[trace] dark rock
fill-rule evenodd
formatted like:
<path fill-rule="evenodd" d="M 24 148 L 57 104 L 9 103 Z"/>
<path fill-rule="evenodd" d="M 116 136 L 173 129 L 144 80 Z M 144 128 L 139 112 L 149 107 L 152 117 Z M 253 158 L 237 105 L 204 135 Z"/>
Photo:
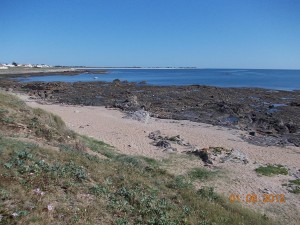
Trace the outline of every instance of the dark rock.
<path fill-rule="evenodd" d="M 299 126 L 295 124 L 291 123 L 287 123 L 289 124 L 286 124 L 286 126 L 289 131 L 289 133 L 295 133 L 299 130 Z"/>
<path fill-rule="evenodd" d="M 171 148 L 171 144 L 167 141 L 165 140 L 161 140 L 157 142 L 156 145 L 157 147 L 166 148 Z"/>
<path fill-rule="evenodd" d="M 300 147 L 300 135 L 296 135 L 298 136 L 295 136 L 288 138 L 288 142 L 293 143 L 296 147 Z"/>
<path fill-rule="evenodd" d="M 121 83 L 122 82 L 118 79 L 115 79 L 111 82 L 115 85 L 120 85 Z"/>
<path fill-rule="evenodd" d="M 38 94 L 43 100 L 45 97 L 45 93 L 43 92 L 39 92 Z"/>
<path fill-rule="evenodd" d="M 142 81 L 138 83 L 141 85 L 146 85 L 147 83 L 147 81 Z"/>
<path fill-rule="evenodd" d="M 205 149 L 201 150 L 188 151 L 187 154 L 191 154 L 197 156 L 201 158 L 203 162 L 210 164 L 212 164 L 212 161 L 210 160 L 208 151 Z"/>
<path fill-rule="evenodd" d="M 251 131 L 250 130 L 249 135 L 254 136 L 256 135 L 256 132 L 255 131 Z"/>
<path fill-rule="evenodd" d="M 291 101 L 290 106 L 300 107 L 300 102 L 292 102 Z"/>

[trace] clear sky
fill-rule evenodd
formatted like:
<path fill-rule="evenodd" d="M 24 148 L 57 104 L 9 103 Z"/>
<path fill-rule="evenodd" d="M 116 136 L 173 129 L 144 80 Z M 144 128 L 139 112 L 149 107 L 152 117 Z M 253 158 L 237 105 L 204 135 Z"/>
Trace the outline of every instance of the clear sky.
<path fill-rule="evenodd" d="M 54 65 L 118 66 L 195 66 L 203 68 L 275 68 L 300 69 L 300 0 L 46 0 L 0 0 L 0 63 L 16 61 L 20 63 L 44 63 Z"/>

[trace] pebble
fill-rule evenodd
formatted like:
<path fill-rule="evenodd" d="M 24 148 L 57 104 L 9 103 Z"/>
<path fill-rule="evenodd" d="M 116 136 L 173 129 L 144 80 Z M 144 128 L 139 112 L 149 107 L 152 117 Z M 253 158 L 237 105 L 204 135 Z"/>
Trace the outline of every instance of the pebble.
<path fill-rule="evenodd" d="M 48 206 L 47 204 L 47 209 L 48 211 L 52 211 L 54 208 L 54 206 L 50 204 Z"/>

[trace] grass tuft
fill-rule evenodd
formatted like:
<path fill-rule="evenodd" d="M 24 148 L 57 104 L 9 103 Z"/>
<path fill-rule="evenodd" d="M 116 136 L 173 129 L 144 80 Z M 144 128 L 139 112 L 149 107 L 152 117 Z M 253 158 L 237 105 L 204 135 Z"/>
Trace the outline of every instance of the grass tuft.
<path fill-rule="evenodd" d="M 188 173 L 189 177 L 193 179 L 197 179 L 202 181 L 212 179 L 217 173 L 217 171 L 211 171 L 207 169 L 203 168 L 195 168 L 193 169 Z"/>
<path fill-rule="evenodd" d="M 257 173 L 265 176 L 272 176 L 281 174 L 282 175 L 288 175 L 288 170 L 284 167 L 281 165 L 268 165 L 266 166 L 262 166 L 254 170 L 257 172 Z"/>
<path fill-rule="evenodd" d="M 286 186 L 288 191 L 295 194 L 300 194 L 300 179 L 296 179 L 294 180 L 289 180 L 289 183 L 287 184 L 283 184 L 283 186 Z"/>
<path fill-rule="evenodd" d="M 300 186 L 300 179 L 295 179 L 297 180 L 290 180 L 289 182 L 293 184 L 298 185 Z"/>

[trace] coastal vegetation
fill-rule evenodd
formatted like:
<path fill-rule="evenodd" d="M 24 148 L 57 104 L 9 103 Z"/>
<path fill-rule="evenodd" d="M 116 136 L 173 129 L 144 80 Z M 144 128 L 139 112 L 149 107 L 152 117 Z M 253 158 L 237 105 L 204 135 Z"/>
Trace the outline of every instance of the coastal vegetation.
<path fill-rule="evenodd" d="M 300 194 L 300 179 L 296 179 L 294 180 L 289 180 L 289 182 L 284 184 L 282 184 L 282 186 L 286 186 L 288 191 L 295 194 Z"/>
<path fill-rule="evenodd" d="M 194 179 L 202 180 L 202 181 L 206 180 L 211 179 L 217 175 L 217 171 L 211 171 L 207 169 L 203 168 L 195 168 L 193 169 L 188 173 L 191 178 Z"/>
<path fill-rule="evenodd" d="M 255 171 L 259 174 L 267 176 L 272 176 L 281 174 L 282 175 L 287 175 L 288 173 L 288 171 L 284 166 L 280 165 L 269 165 L 265 166 L 262 166 L 256 169 Z"/>
<path fill-rule="evenodd" d="M 238 204 L 232 204 L 224 197 L 214 192 L 213 188 L 207 187 L 196 190 L 188 176 L 173 176 L 160 167 L 160 163 L 153 159 L 124 155 L 119 153 L 112 147 L 100 141 L 76 134 L 68 129 L 59 117 L 42 110 L 30 108 L 22 101 L 11 95 L 0 92 L 0 224 L 139 224 L 163 225 L 188 224 L 206 225 L 221 224 L 276 224 L 265 216 L 264 216 L 242 207 Z M 207 179 L 212 173 L 200 169 L 196 169 L 189 174 L 194 178 Z"/>

